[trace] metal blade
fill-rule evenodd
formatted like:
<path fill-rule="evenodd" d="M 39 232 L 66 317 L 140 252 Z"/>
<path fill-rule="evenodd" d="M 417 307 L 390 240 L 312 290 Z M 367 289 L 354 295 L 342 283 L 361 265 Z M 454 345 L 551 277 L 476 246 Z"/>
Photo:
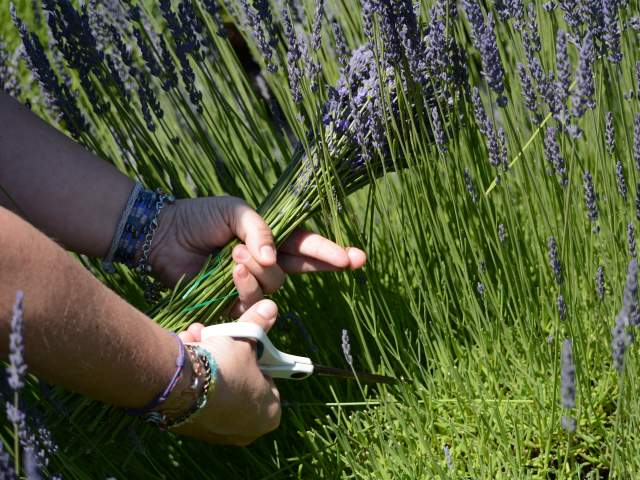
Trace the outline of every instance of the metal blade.
<path fill-rule="evenodd" d="M 360 372 L 353 372 L 352 370 L 340 369 L 337 368 L 314 364 L 314 373 L 324 376 L 328 376 L 349 379 L 357 379 L 366 383 L 374 383 L 395 384 L 400 383 L 400 380 L 392 377 L 370 373 Z"/>

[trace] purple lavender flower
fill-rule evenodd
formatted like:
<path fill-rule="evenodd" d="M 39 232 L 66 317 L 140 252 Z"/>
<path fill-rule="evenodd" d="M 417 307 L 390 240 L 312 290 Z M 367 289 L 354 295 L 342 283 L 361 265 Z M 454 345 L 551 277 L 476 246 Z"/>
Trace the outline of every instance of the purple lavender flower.
<path fill-rule="evenodd" d="M 3 442 L 0 442 L 0 479 L 5 480 L 10 480 L 16 478 L 14 470 L 12 464 L 12 459 L 9 453 L 5 449 Z"/>
<path fill-rule="evenodd" d="M 559 294 L 557 298 L 557 303 L 556 301 L 559 317 L 561 321 L 565 321 L 567 313 L 566 309 L 566 305 L 565 300 L 562 294 Z"/>
<path fill-rule="evenodd" d="M 269 5 L 268 0 L 253 0 L 251 8 L 246 0 L 240 0 L 241 6 L 244 12 L 249 26 L 251 30 L 257 45 L 263 56 L 268 70 L 274 74 L 277 70 L 277 65 L 272 61 L 274 42 L 274 36 L 271 36 L 271 40 L 267 40 L 267 34 L 271 34 L 275 31 Z"/>
<path fill-rule="evenodd" d="M 548 249 L 549 262 L 554 276 L 555 281 L 557 285 L 561 285 L 563 282 L 563 278 L 561 266 L 558 253 L 557 243 L 555 237 L 550 236 L 547 243 Z"/>
<path fill-rule="evenodd" d="M 503 96 L 504 88 L 504 72 L 499 53 L 494 29 L 495 25 L 492 13 L 487 14 L 487 20 L 486 25 L 480 7 L 476 0 L 463 0 L 463 4 L 471 27 L 472 35 L 476 48 L 480 51 L 483 68 L 483 75 L 491 89 L 498 95 L 497 104 L 503 107 L 507 105 L 507 98 Z"/>
<path fill-rule="evenodd" d="M 507 145 L 507 141 L 505 132 L 503 127 L 499 127 L 497 131 L 497 136 L 500 147 L 501 157 L 501 162 L 505 171 L 509 169 L 509 165 Z"/>
<path fill-rule="evenodd" d="M 23 336 L 24 322 L 23 318 L 24 312 L 24 308 L 23 301 L 24 295 L 22 291 L 16 292 L 16 300 L 13 309 L 13 314 L 11 322 L 11 332 L 9 338 L 10 343 L 9 348 L 9 364 L 7 368 L 8 382 L 10 387 L 15 391 L 17 391 L 24 387 L 24 379 L 27 369 L 24 357 L 24 341 Z"/>
<path fill-rule="evenodd" d="M 293 99 L 295 103 L 300 103 L 302 100 L 302 94 L 300 88 L 302 73 L 299 63 L 301 56 L 300 46 L 289 13 L 289 9 L 285 6 L 282 12 L 285 38 L 286 36 L 288 43 L 287 61 L 289 81 Z"/>
<path fill-rule="evenodd" d="M 604 18 L 604 39 L 606 47 L 608 51 L 608 59 L 612 62 L 618 64 L 622 61 L 622 54 L 620 44 L 620 39 L 621 35 L 619 23 L 619 0 L 602 0 L 602 11 Z"/>
<path fill-rule="evenodd" d="M 481 296 L 479 297 L 484 297 L 485 291 L 485 285 L 481 282 L 477 282 L 476 288 L 478 293 Z"/>
<path fill-rule="evenodd" d="M 616 163 L 616 178 L 619 192 L 624 202 L 626 202 L 628 194 L 625 177 L 624 175 L 623 166 L 619 158 Z"/>
<path fill-rule="evenodd" d="M 610 155 L 613 155 L 615 152 L 615 129 L 613 119 L 613 115 L 610 111 L 606 113 L 605 120 L 605 134 L 607 150 Z"/>
<path fill-rule="evenodd" d="M 476 120 L 476 124 L 481 134 L 485 136 L 489 136 L 490 132 L 492 132 L 493 128 L 486 114 L 478 89 L 475 87 L 473 87 L 472 92 L 472 103 L 474 107 L 474 115 Z"/>
<path fill-rule="evenodd" d="M 636 170 L 640 171 L 640 113 L 636 113 L 634 120 L 634 132 L 633 149 L 633 153 L 636 164 Z"/>
<path fill-rule="evenodd" d="M 348 64 L 349 50 L 343 31 L 340 25 L 336 19 L 333 19 L 331 23 L 334 37 L 335 45 L 335 51 L 339 62 L 342 67 L 344 67 Z"/>
<path fill-rule="evenodd" d="M 604 270 L 602 266 L 598 266 L 595 277 L 595 287 L 598 298 L 601 302 L 604 300 L 605 290 L 605 281 Z"/>
<path fill-rule="evenodd" d="M 572 30 L 578 30 L 582 22 L 578 0 L 559 0 L 558 3 L 560 7 L 564 14 L 564 17 L 566 22 Z"/>
<path fill-rule="evenodd" d="M 636 200 L 635 204 L 636 208 L 636 217 L 640 222 L 640 183 L 637 183 L 636 188 Z"/>
<path fill-rule="evenodd" d="M 628 318 L 629 325 L 636 327 L 640 325 L 640 312 L 638 308 L 638 264 L 634 257 L 629 263 L 627 273 L 623 296 L 623 307 Z"/>
<path fill-rule="evenodd" d="M 562 157 L 556 137 L 557 128 L 553 127 L 549 127 L 546 131 L 544 140 L 545 150 L 545 154 L 548 161 L 559 177 L 559 182 L 562 187 L 566 187 L 568 184 L 568 178 L 564 158 Z"/>
<path fill-rule="evenodd" d="M 596 222 L 598 218 L 598 214 L 597 197 L 593 183 L 592 177 L 589 171 L 585 171 L 583 177 L 584 197 L 587 214 L 588 219 L 592 222 Z"/>
<path fill-rule="evenodd" d="M 537 118 L 537 94 L 533 86 L 530 75 L 528 73 L 526 67 L 522 64 L 518 62 L 517 69 L 518 73 L 522 92 L 526 108 L 534 114 L 534 119 Z"/>
<path fill-rule="evenodd" d="M 627 226 L 627 238 L 628 254 L 632 259 L 636 259 L 636 251 L 635 228 L 633 222 L 629 222 Z"/>
<path fill-rule="evenodd" d="M 541 45 L 541 41 L 538 29 L 537 16 L 535 8 L 535 3 L 529 3 L 528 7 L 527 24 L 527 29 L 525 30 L 526 36 L 526 43 L 528 43 L 531 50 L 535 52 L 540 52 L 542 48 Z"/>
<path fill-rule="evenodd" d="M 446 443 L 443 448 L 443 452 L 444 454 L 445 460 L 448 470 L 453 470 L 454 468 L 452 456 L 449 446 Z"/>
<path fill-rule="evenodd" d="M 595 59 L 593 40 L 592 34 L 588 31 L 584 36 L 580 50 L 579 60 L 577 74 L 577 82 L 574 94 L 572 98 L 573 113 L 574 117 L 579 118 L 583 116 L 587 109 L 593 109 L 595 106 L 594 96 L 595 92 L 593 66 Z"/>
<path fill-rule="evenodd" d="M 350 336 L 348 330 L 342 329 L 341 345 L 343 354 L 345 359 L 349 366 L 353 367 L 353 358 L 351 354 L 351 349 Z"/>
<path fill-rule="evenodd" d="M 506 240 L 507 235 L 506 232 L 504 224 L 503 225 L 502 223 L 498 225 L 498 237 L 501 243 L 504 243 Z"/>
<path fill-rule="evenodd" d="M 561 404 L 562 408 L 567 409 L 575 408 L 575 364 L 573 359 L 572 346 L 572 341 L 569 339 L 565 339 L 562 346 L 561 377 Z"/>
<path fill-rule="evenodd" d="M 614 367 L 618 372 L 621 372 L 624 366 L 624 359 L 626 350 L 633 342 L 633 337 L 627 330 L 629 323 L 624 307 L 616 317 L 614 326 L 611 331 L 612 335 L 611 345 L 612 351 L 612 356 Z"/>
<path fill-rule="evenodd" d="M 501 158 L 501 150 L 497 135 L 492 127 L 486 139 L 486 143 L 488 152 L 489 161 L 491 165 L 497 168 L 502 163 Z"/>
<path fill-rule="evenodd" d="M 1 34 L 0 36 L 0 91 L 3 91 L 8 94 L 17 99 L 21 96 L 21 91 L 19 79 L 19 73 L 17 70 L 16 65 L 13 65 L 13 60 L 8 54 L 6 45 Z"/>
<path fill-rule="evenodd" d="M 324 0 L 315 0 L 315 11 L 312 30 L 312 39 L 311 44 L 313 50 L 318 50 L 321 45 L 321 33 L 322 21 L 324 13 Z"/>
<path fill-rule="evenodd" d="M 466 167 L 464 170 L 464 179 L 466 188 L 470 196 L 473 203 L 477 205 L 478 198 L 473 181 L 471 174 Z"/>
<path fill-rule="evenodd" d="M 568 98 L 571 79 L 572 66 L 569 60 L 567 48 L 567 36 L 565 32 L 560 29 L 557 34 L 556 43 L 556 57 L 557 79 L 557 92 L 561 102 L 564 104 Z"/>
<path fill-rule="evenodd" d="M 552 1 L 548 1 L 543 4 L 543 8 L 546 12 L 550 12 L 554 11 L 556 7 L 556 3 L 555 3 Z"/>
<path fill-rule="evenodd" d="M 445 153 L 447 152 L 446 139 L 446 135 L 442 127 L 442 124 L 440 118 L 440 114 L 437 106 L 434 106 L 431 112 L 432 128 L 437 146 L 440 152 Z"/>

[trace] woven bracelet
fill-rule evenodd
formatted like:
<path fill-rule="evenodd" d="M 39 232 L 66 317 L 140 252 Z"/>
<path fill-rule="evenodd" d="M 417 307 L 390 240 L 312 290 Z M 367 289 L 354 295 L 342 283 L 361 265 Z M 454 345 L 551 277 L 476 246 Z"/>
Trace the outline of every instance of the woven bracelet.
<path fill-rule="evenodd" d="M 185 347 L 179 337 L 174 333 L 171 334 L 176 338 L 179 345 L 179 353 L 176 362 L 176 370 L 174 374 L 166 388 L 156 396 L 153 400 L 143 407 L 138 409 L 127 409 L 126 411 L 129 415 L 138 416 L 147 414 L 164 402 L 172 392 L 177 384 L 182 372 L 185 362 Z"/>

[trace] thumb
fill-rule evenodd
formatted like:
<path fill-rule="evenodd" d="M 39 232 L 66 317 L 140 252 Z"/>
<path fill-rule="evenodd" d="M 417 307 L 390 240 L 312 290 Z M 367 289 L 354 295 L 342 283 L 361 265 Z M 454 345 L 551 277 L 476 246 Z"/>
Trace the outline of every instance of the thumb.
<path fill-rule="evenodd" d="M 270 300 L 262 300 L 256 303 L 239 318 L 238 321 L 243 322 L 251 322 L 260 325 L 267 333 L 273 325 L 276 320 L 278 310 L 276 304 Z"/>

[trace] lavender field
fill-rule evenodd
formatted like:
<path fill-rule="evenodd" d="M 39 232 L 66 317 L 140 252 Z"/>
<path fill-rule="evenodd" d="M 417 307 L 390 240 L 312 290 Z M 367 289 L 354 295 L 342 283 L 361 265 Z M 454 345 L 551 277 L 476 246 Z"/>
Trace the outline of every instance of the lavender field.
<path fill-rule="evenodd" d="M 269 337 L 280 349 L 338 367 L 365 370 L 407 379 L 399 385 L 368 385 L 324 378 L 278 382 L 284 404 L 281 428 L 246 448 L 212 446 L 154 430 L 120 412 L 32 378 L 19 394 L 34 432 L 46 425 L 57 448 L 36 435 L 43 477 L 71 478 L 370 479 L 632 479 L 640 475 L 640 404 L 637 394 L 640 366 L 635 338 L 640 322 L 636 230 L 640 220 L 640 5 L 637 0 L 456 1 L 366 0 L 45 0 L 0 2 L 0 85 L 41 117 L 129 175 L 184 197 L 228 194 L 243 197 L 266 218 L 279 244 L 302 223 L 369 254 L 363 271 L 291 277 L 274 298 L 282 314 Z M 229 245 L 208 267 L 206 279 L 181 285 L 155 305 L 145 303 L 140 278 L 124 266 L 108 276 L 97 259 L 78 257 L 100 280 L 164 326 L 178 332 L 194 321 L 217 323 L 234 296 Z M 6 418 L 0 432 L 5 452 L 15 456 L 14 426 Z"/>

